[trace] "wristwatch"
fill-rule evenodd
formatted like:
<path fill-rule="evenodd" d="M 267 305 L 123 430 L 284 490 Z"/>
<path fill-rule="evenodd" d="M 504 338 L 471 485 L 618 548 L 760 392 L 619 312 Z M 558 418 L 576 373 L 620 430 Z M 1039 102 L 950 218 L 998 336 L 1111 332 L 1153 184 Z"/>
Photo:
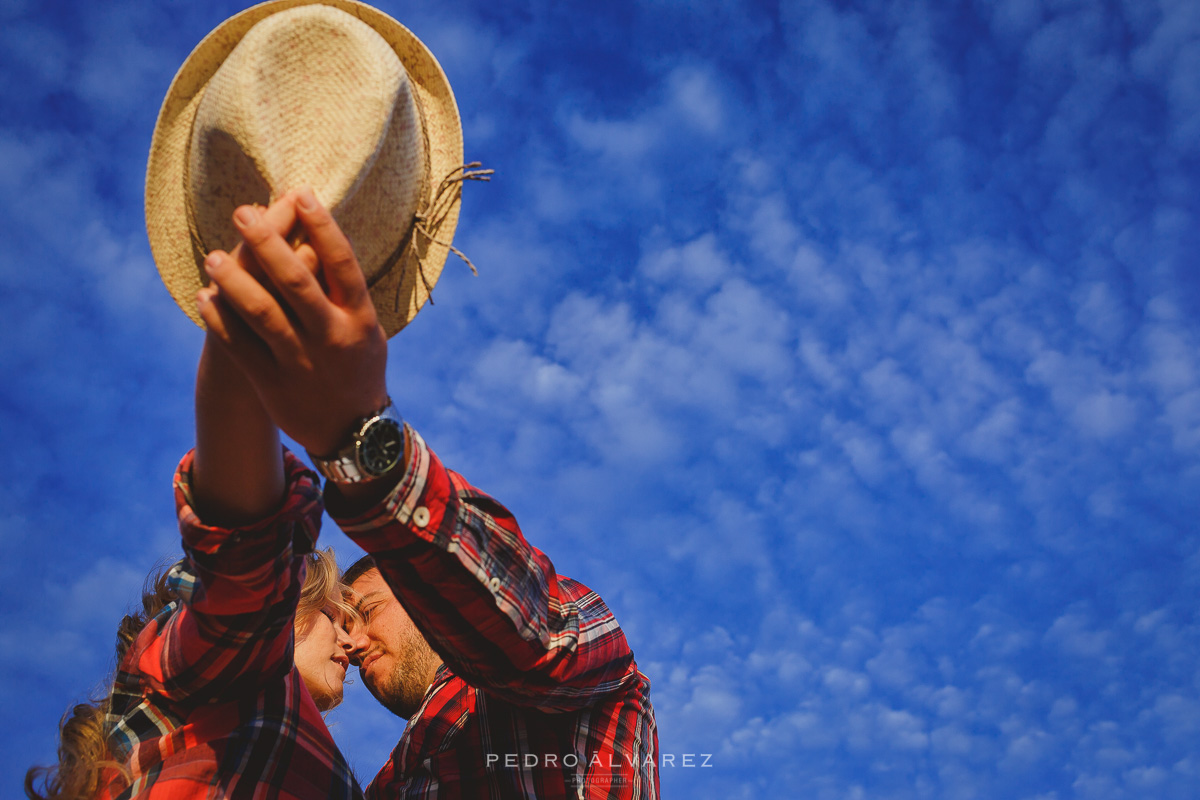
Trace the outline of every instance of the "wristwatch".
<path fill-rule="evenodd" d="M 357 483 L 374 479 L 386 474 L 399 462 L 404 452 L 403 421 L 389 397 L 387 405 L 380 411 L 359 420 L 351 436 L 351 441 L 331 456 L 320 457 L 309 453 L 315 468 L 328 479 L 339 484 Z"/>

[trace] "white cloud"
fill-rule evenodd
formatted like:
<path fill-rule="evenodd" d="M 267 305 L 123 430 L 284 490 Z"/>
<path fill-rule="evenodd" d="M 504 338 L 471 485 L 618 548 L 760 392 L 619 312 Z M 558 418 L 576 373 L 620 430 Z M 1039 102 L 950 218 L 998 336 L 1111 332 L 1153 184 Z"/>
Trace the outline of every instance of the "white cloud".
<path fill-rule="evenodd" d="M 1115 290 L 1110 284 L 1101 282 L 1091 282 L 1077 288 L 1074 293 L 1077 307 L 1075 320 L 1104 344 L 1117 344 L 1129 330 L 1128 312 L 1124 307 Z"/>
<path fill-rule="evenodd" d="M 728 278 L 734 269 L 727 254 L 723 252 L 714 233 L 708 232 L 693 240 L 677 246 L 669 246 L 643 253 L 639 266 L 640 271 L 656 282 L 668 286 L 673 286 L 679 283 L 699 291 L 709 290 Z"/>
<path fill-rule="evenodd" d="M 1167 741 L 1180 743 L 1194 740 L 1200 732 L 1200 701 L 1196 697 L 1175 693 L 1166 693 L 1155 698 L 1152 708 L 1143 713 L 1145 721 L 1159 728 L 1162 737 Z"/>
<path fill-rule="evenodd" d="M 897 711 L 884 707 L 877 709 L 876 724 L 879 736 L 891 749 L 920 752 L 928 748 L 929 740 L 923 721 L 907 711 Z"/>
<path fill-rule="evenodd" d="M 702 359 L 719 359 L 728 370 L 767 383 L 785 381 L 790 377 L 792 360 L 788 352 L 791 334 L 787 314 L 758 288 L 740 279 L 730 279 L 705 303 L 704 316 L 694 333 L 689 349 Z"/>
<path fill-rule="evenodd" d="M 825 437 L 838 444 L 858 478 L 871 487 L 886 479 L 890 465 L 887 452 L 879 436 L 853 423 L 840 422 L 828 414 L 821 422 L 821 431 Z"/>
<path fill-rule="evenodd" d="M 589 120 L 577 111 L 566 118 L 565 127 L 578 144 L 585 149 L 598 153 L 608 159 L 618 162 L 638 162 L 644 159 L 650 150 L 657 145 L 663 132 L 655 121 L 645 119 L 633 120 Z"/>
<path fill-rule="evenodd" d="M 1088 395 L 1078 400 L 1073 417 L 1077 424 L 1084 433 L 1097 438 L 1109 438 L 1126 432 L 1134 423 L 1138 417 L 1135 403 L 1128 395 L 1103 390 Z"/>
<path fill-rule="evenodd" d="M 1047 387 L 1060 412 L 1073 421 L 1082 434 L 1097 438 L 1107 438 L 1125 433 L 1137 418 L 1135 402 L 1123 391 L 1113 391 L 1127 386 L 1126 375 L 1109 373 L 1096 360 L 1081 356 L 1069 357 L 1054 351 L 1047 351 L 1038 356 L 1027 370 L 1028 379 Z"/>
<path fill-rule="evenodd" d="M 470 372 L 457 386 L 456 399 L 468 406 L 519 409 L 526 410 L 529 404 L 552 407 L 570 407 L 576 402 L 583 387 L 583 379 L 562 366 L 534 353 L 528 342 L 496 339 L 486 346 L 479 354 Z"/>
<path fill-rule="evenodd" d="M 790 265 L 797 251 L 801 231 L 795 220 L 796 216 L 787 198 L 780 191 L 763 194 L 755 193 L 752 200 L 744 201 L 745 208 L 736 209 L 745 218 L 734 222 L 735 227 L 748 234 L 751 250 L 771 264 L 781 266 Z M 763 166 L 751 160 L 744 168 L 743 172 L 753 172 Z"/>
<path fill-rule="evenodd" d="M 870 691 L 871 683 L 866 675 L 839 667 L 831 667 L 824 672 L 822 680 L 824 686 L 836 695 L 854 698 L 862 698 Z"/>
<path fill-rule="evenodd" d="M 565 298 L 554 311 L 546 338 L 553 344 L 556 355 L 570 361 L 585 361 L 592 362 L 610 357 L 620 352 L 635 335 L 635 326 L 630 308 L 625 303 L 616 303 L 606 307 L 599 299 L 578 293 L 573 293 Z"/>
<path fill-rule="evenodd" d="M 622 202 L 650 203 L 660 201 L 677 183 L 672 176 L 654 168 L 655 162 L 687 165 L 689 153 L 715 146 L 731 139 L 734 133 L 729 124 L 728 107 L 736 104 L 720 75 L 711 67 L 701 62 L 687 62 L 675 66 L 643 94 L 641 109 L 627 115 L 615 116 L 594 113 L 584 109 L 576 98 L 565 99 L 558 111 L 559 124 L 573 145 L 591 157 L 605 180 L 591 184 L 602 191 L 586 199 L 587 205 L 605 205 L 617 197 Z"/>
<path fill-rule="evenodd" d="M 1109 645 L 1109 634 L 1104 631 L 1092 630 L 1087 615 L 1079 611 L 1071 611 L 1059 617 L 1046 633 L 1046 641 L 1060 648 L 1070 656 L 1087 659 L 1095 659 L 1105 655 Z"/>
<path fill-rule="evenodd" d="M 1180 326 L 1167 321 L 1149 324 L 1143 328 L 1142 335 L 1147 360 L 1143 372 L 1143 379 L 1150 383 L 1165 400 L 1196 388 L 1200 379 L 1200 366 L 1197 361 L 1194 337 Z M 1172 313 L 1162 308 L 1158 314 Z"/>
<path fill-rule="evenodd" d="M 723 98 L 723 91 L 709 69 L 694 65 L 685 65 L 675 68 L 667 77 L 668 104 L 684 123 L 705 134 L 713 135 L 720 132 L 726 121 L 725 102 Z"/>
<path fill-rule="evenodd" d="M 834 391 L 840 390 L 844 384 L 844 376 L 837 363 L 841 359 L 836 359 L 826 350 L 826 346 L 819 335 L 811 335 L 806 332 L 800 336 L 799 354 L 801 359 L 810 372 L 827 390 Z"/>
<path fill-rule="evenodd" d="M 1137 44 L 1131 56 L 1131 63 L 1138 76 L 1164 84 L 1174 123 L 1171 133 L 1171 143 L 1185 152 L 1194 150 L 1200 115 L 1200 93 L 1192 77 L 1200 60 L 1200 53 L 1196 41 L 1200 31 L 1200 14 L 1193 3 L 1176 0 L 1164 0 L 1158 4 L 1156 26 L 1148 39 Z"/>
<path fill-rule="evenodd" d="M 53 654 L 70 654 L 70 657 L 46 658 L 38 659 L 38 670 L 43 678 L 58 681 L 63 688 L 60 707 L 55 709 L 57 713 L 65 711 L 71 701 L 90 699 L 90 695 L 99 694 L 107 688 L 108 676 L 103 673 L 107 665 L 111 665 L 115 651 L 109 649 L 115 633 L 115 626 L 106 633 L 106 644 L 101 644 L 98 638 L 79 631 L 44 629 L 39 632 L 38 648 L 41 652 Z M 18 683 L 30 669 L 31 656 L 30 627 L 23 619 L 20 624 L 9 624 L 0 630 L 0 663 L 3 667 L 6 681 L 10 686 Z M 58 720 L 47 720 L 51 725 Z"/>
<path fill-rule="evenodd" d="M 789 276 L 801 300 L 828 310 L 845 306 L 849 299 L 851 291 L 845 280 L 832 268 L 825 261 L 818 251 L 810 244 L 803 244 L 796 250 Z M 790 242 L 791 236 L 783 238 Z"/>
<path fill-rule="evenodd" d="M 124 562 L 109 558 L 102 558 L 68 588 L 63 608 L 66 618 L 74 624 L 96 624 L 107 627 L 115 632 L 117 624 L 127 609 L 138 607 L 141 596 L 141 588 L 146 577 L 145 573 Z M 49 590 L 48 595 L 59 595 L 60 591 Z"/>
<path fill-rule="evenodd" d="M 502 53 L 495 30 L 487 26 L 469 24 L 465 19 L 451 18 L 440 20 L 440 24 L 427 24 L 426 44 L 436 55 L 445 70 L 456 78 L 461 74 L 463 80 L 491 83 L 496 73 L 502 74 L 519 62 L 522 56 L 519 43 L 511 40 Z M 497 70 L 497 65 L 504 69 Z"/>
<path fill-rule="evenodd" d="M 1009 399 L 998 404 L 984 415 L 980 422 L 964 436 L 961 442 L 966 453 L 975 458 L 996 463 L 1008 462 L 1019 447 L 1019 434 L 1022 428 L 1022 407 L 1019 400 Z"/>

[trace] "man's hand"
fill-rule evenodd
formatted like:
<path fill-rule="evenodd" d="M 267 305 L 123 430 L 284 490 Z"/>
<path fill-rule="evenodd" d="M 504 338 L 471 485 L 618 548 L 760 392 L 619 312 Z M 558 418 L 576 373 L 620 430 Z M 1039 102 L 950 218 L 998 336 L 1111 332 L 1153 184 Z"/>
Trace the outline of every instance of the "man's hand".
<path fill-rule="evenodd" d="M 347 441 L 355 421 L 386 406 L 386 338 L 377 318 L 364 278 L 350 244 L 329 213 L 307 188 L 286 195 L 269 208 L 270 219 L 253 206 L 241 206 L 233 216 L 249 253 L 214 251 L 207 259 L 205 269 L 218 291 L 202 290 L 197 297 L 199 311 L 213 337 L 224 346 L 249 379 L 271 417 L 280 428 L 316 456 L 330 455 Z M 279 232 L 276 216 L 293 212 L 307 231 L 308 241 L 293 250 Z M 274 292 L 267 288 L 248 271 L 244 256 L 252 255 Z"/>

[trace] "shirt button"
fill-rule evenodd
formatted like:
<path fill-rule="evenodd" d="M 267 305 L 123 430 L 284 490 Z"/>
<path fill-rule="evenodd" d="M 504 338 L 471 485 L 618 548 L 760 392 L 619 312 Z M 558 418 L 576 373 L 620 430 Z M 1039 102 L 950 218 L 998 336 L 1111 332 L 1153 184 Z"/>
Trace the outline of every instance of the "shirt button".
<path fill-rule="evenodd" d="M 430 517 L 430 513 L 426 506 L 420 506 L 415 509 L 412 519 L 415 525 L 420 528 L 424 528 L 429 523 Z"/>
<path fill-rule="evenodd" d="M 494 576 L 490 579 L 489 584 L 490 590 L 494 593 L 498 593 L 500 589 L 501 584 L 501 580 L 498 576 Z"/>

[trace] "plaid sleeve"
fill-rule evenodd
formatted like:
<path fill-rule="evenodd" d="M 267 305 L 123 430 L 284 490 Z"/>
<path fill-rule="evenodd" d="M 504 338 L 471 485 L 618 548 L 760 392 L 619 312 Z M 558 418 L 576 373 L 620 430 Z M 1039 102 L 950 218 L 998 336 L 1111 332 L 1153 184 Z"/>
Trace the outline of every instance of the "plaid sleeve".
<path fill-rule="evenodd" d="M 546 711 L 570 711 L 585 707 L 636 679 L 632 653 L 612 613 L 596 593 L 581 584 L 557 574 L 549 557 L 526 541 L 515 519 L 502 505 L 447 469 L 413 429 L 406 425 L 409 459 L 403 479 L 379 505 L 356 517 L 341 514 L 344 504 L 334 485 L 325 487 L 330 513 L 348 536 L 374 557 L 388 584 L 433 648 L 457 675 L 507 700 Z"/>
<path fill-rule="evenodd" d="M 207 702 L 242 695 L 286 674 L 292 668 L 292 624 L 305 572 L 304 554 L 311 553 L 318 535 L 323 507 L 317 476 L 289 452 L 285 451 L 286 497 L 279 511 L 251 525 L 231 530 L 207 525 L 194 512 L 190 482 L 193 453 L 186 454 L 175 473 L 175 498 L 185 554 L 180 576 L 174 576 L 173 585 L 179 596 L 179 608 L 151 640 L 138 650 L 136 667 L 152 690 L 173 701 Z"/>

